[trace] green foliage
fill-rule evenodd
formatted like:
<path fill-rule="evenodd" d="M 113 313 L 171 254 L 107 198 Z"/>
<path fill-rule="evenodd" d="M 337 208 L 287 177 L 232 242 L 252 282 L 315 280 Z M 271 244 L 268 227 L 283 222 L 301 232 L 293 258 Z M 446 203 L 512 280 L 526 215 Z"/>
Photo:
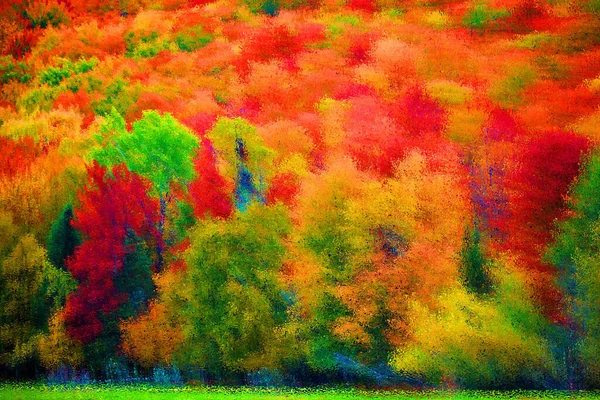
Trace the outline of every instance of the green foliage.
<path fill-rule="evenodd" d="M 383 10 L 383 14 L 393 19 L 398 19 L 403 18 L 406 12 L 407 11 L 403 9 L 391 8 L 384 11 Z"/>
<path fill-rule="evenodd" d="M 534 60 L 536 66 L 540 69 L 540 73 L 541 77 L 554 80 L 563 80 L 569 77 L 569 69 L 562 63 L 558 61 L 555 57 L 549 56 L 537 56 Z"/>
<path fill-rule="evenodd" d="M 204 31 L 201 26 L 198 26 L 186 29 L 178 33 L 174 40 L 178 47 L 181 51 L 190 52 L 194 51 L 198 49 L 207 45 L 212 40 L 212 36 Z"/>
<path fill-rule="evenodd" d="M 145 111 L 141 119 L 133 123 L 131 134 L 124 129 L 124 120 L 114 108 L 105 121 L 97 139 L 101 144 L 106 138 L 110 141 L 92 153 L 92 158 L 96 160 L 102 165 L 110 167 L 124 162 L 130 171 L 140 174 L 152 181 L 160 194 L 169 190 L 169 186 L 173 183 L 184 184 L 191 181 L 195 177 L 193 158 L 199 144 L 199 139 L 167 112 L 162 115 L 156 111 Z"/>
<path fill-rule="evenodd" d="M 259 192 L 263 192 L 265 188 L 265 179 L 271 171 L 274 151 L 267 147 L 264 143 L 263 139 L 257 133 L 256 128 L 245 119 L 239 117 L 237 118 L 219 118 L 213 127 L 208 133 L 208 137 L 212 142 L 214 147 L 226 163 L 226 168 L 227 176 L 232 178 L 236 176 L 238 159 L 236 153 L 236 139 L 242 139 L 247 152 L 247 160 L 245 164 L 253 177 L 262 177 L 263 179 L 257 179 L 258 187 Z"/>
<path fill-rule="evenodd" d="M 533 50 L 541 48 L 550 44 L 555 41 L 555 37 L 550 34 L 542 32 L 535 32 L 523 36 L 514 42 L 514 46 L 518 48 L 525 49 Z"/>
<path fill-rule="evenodd" d="M 6 84 L 12 81 L 23 83 L 27 83 L 31 78 L 30 69 L 28 65 L 24 62 L 15 60 L 12 56 L 8 55 L 0 56 L 0 84 Z"/>
<path fill-rule="evenodd" d="M 560 224 L 555 244 L 549 249 L 548 258 L 560 271 L 560 282 L 566 295 L 566 310 L 575 321 L 574 342 L 569 344 L 570 351 L 575 357 L 570 361 L 584 366 L 584 382 L 586 386 L 596 386 L 600 384 L 600 307 L 600 256 L 600 202 L 597 194 L 600 189 L 600 156 L 597 152 L 591 156 L 585 166 L 585 171 L 573 189 L 570 204 L 574 216 Z"/>
<path fill-rule="evenodd" d="M 525 65 L 513 68 L 509 71 L 508 76 L 504 79 L 495 83 L 490 87 L 489 92 L 490 97 L 505 107 L 515 106 L 522 103 L 522 91 L 532 84 L 533 84 L 537 77 L 535 70 L 530 65 Z"/>
<path fill-rule="evenodd" d="M 285 248 L 284 241 L 291 228 L 284 206 L 269 207 L 253 204 L 243 213 L 238 213 L 230 222 L 209 220 L 196 227 L 190 234 L 191 245 L 186 257 L 189 273 L 189 286 L 192 294 L 187 312 L 191 325 L 187 333 L 188 339 L 182 355 L 191 364 L 214 371 L 224 369 L 239 371 L 251 371 L 266 367 L 276 367 L 282 359 L 290 357 L 285 348 L 294 344 L 294 337 L 283 335 L 288 317 L 282 292 L 283 288 L 277 277 L 282 265 Z"/>
<path fill-rule="evenodd" d="M 95 113 L 102 116 L 105 116 L 109 114 L 113 108 L 122 115 L 127 114 L 139 96 L 141 89 L 138 85 L 132 86 L 120 77 L 118 77 L 111 83 L 107 85 L 104 91 L 105 98 L 91 103 Z"/>
<path fill-rule="evenodd" d="M 70 225 L 73 217 L 73 210 L 71 205 L 67 205 L 59 217 L 53 224 L 50 230 L 47 246 L 48 257 L 52 264 L 61 269 L 66 271 L 65 259 L 73 254 L 76 247 L 81 244 L 81 237 L 78 231 Z"/>
<path fill-rule="evenodd" d="M 150 250 L 143 239 L 140 238 L 131 231 L 126 238 L 125 245 L 130 250 L 124 258 L 122 270 L 114 277 L 114 282 L 116 290 L 127 295 L 127 302 L 119 308 L 118 314 L 118 319 L 125 320 L 129 318 L 134 317 L 147 310 L 149 300 L 155 297 L 155 290 L 152 278 L 152 269 L 153 261 Z"/>
<path fill-rule="evenodd" d="M 510 15 L 505 9 L 497 9 L 499 10 L 492 9 L 485 3 L 479 2 L 468 11 L 463 18 L 463 22 L 466 27 L 475 30 L 482 30 L 488 27 L 492 22 Z"/>
<path fill-rule="evenodd" d="M 56 27 L 62 24 L 68 23 L 70 20 L 68 13 L 64 6 L 58 2 L 47 1 L 38 1 L 32 2 L 23 12 L 25 18 L 26 18 L 30 21 L 32 28 L 40 28 L 44 29 L 50 26 Z"/>
<path fill-rule="evenodd" d="M 472 229 L 466 229 L 463 241 L 463 247 L 460 253 L 460 265 L 459 269 L 461 273 L 461 277 L 466 288 L 470 292 L 479 295 L 483 295 L 490 294 L 492 287 L 492 282 L 488 272 L 487 261 L 482 249 L 481 238 L 481 233 L 476 224 Z"/>
<path fill-rule="evenodd" d="M 63 88 L 59 87 L 55 87 L 41 86 L 43 87 L 30 89 L 19 98 L 17 102 L 17 108 L 22 111 L 29 114 L 39 111 L 50 111 L 52 108 L 57 97 L 63 92 Z"/>
<path fill-rule="evenodd" d="M 171 43 L 167 40 L 160 38 L 158 32 L 153 30 L 149 33 L 142 33 L 136 34 L 135 32 L 131 31 L 126 34 L 124 39 L 126 46 L 126 51 L 125 56 L 133 58 L 149 58 L 154 57 L 164 50 L 172 50 Z"/>
<path fill-rule="evenodd" d="M 35 356 L 37 351 L 37 336 L 47 329 L 48 319 L 52 311 L 63 305 L 64 299 L 74 288 L 74 281 L 67 272 L 57 270 L 47 260 L 45 251 L 31 235 L 23 235 L 16 243 L 6 258 L 0 261 L 0 286 L 2 290 L 0 294 L 0 345 L 2 349 L 0 356 L 0 364 L 15 366 L 23 363 Z"/>
<path fill-rule="evenodd" d="M 261 11 L 263 14 L 268 15 L 272 17 L 278 15 L 280 7 L 279 1 L 277 0 L 266 0 L 261 6 Z"/>
<path fill-rule="evenodd" d="M 49 67 L 39 73 L 39 80 L 41 84 L 47 84 L 50 86 L 57 86 L 64 80 L 76 74 L 82 74 L 91 71 L 100 61 L 94 57 L 89 59 L 82 59 L 75 63 L 73 63 L 67 59 L 60 59 L 59 61 L 60 67 Z"/>

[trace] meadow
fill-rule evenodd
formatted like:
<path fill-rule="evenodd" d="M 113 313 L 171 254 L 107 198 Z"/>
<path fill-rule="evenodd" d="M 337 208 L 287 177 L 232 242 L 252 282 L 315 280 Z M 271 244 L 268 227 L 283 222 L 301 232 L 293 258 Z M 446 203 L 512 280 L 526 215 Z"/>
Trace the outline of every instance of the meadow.
<path fill-rule="evenodd" d="M 399 390 L 379 391 L 352 389 L 270 389 L 248 388 L 198 388 L 182 387 L 178 388 L 127 386 L 114 387 L 106 386 L 59 387 L 15 385 L 4 385 L 0 390 L 0 398 L 19 400 L 38 399 L 43 400 L 66 399 L 104 399 L 108 400 L 115 399 L 161 399 L 165 398 L 178 400 L 189 399 L 225 400 L 229 399 L 252 400 L 280 400 L 284 399 L 313 400 L 354 400 L 377 399 L 403 400 L 420 399 L 447 399 L 451 400 L 490 399 L 516 399 L 520 400 L 539 399 L 575 399 L 580 400 L 600 398 L 600 393 L 588 392 L 542 391 L 511 391 L 505 392 L 483 391 L 450 391 L 446 390 L 422 391 L 403 391 Z"/>

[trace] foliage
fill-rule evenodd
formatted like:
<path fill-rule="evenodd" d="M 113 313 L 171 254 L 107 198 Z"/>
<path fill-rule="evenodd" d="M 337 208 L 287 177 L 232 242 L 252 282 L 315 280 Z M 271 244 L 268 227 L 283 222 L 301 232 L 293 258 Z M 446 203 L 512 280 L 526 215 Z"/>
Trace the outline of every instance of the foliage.
<path fill-rule="evenodd" d="M 294 340 L 286 331 L 287 314 L 282 285 L 278 282 L 277 273 L 282 267 L 282 259 L 285 247 L 283 241 L 290 228 L 285 211 L 280 207 L 268 207 L 253 205 L 244 213 L 239 213 L 228 223 L 221 221 L 208 221 L 198 226 L 191 234 L 191 245 L 186 257 L 189 268 L 189 284 L 193 294 L 187 311 L 191 326 L 186 331 L 186 343 L 182 357 L 191 364 L 211 370 L 222 368 L 238 371 L 253 371 L 265 366 L 274 367 L 281 364 L 281 360 L 294 355 L 287 353 Z"/>
<path fill-rule="evenodd" d="M 572 217 L 560 224 L 554 245 L 549 250 L 548 257 L 559 270 L 559 282 L 565 293 L 564 305 L 571 321 L 573 331 L 569 357 L 574 370 L 572 374 L 580 373 L 576 368 L 581 368 L 582 376 L 572 376 L 571 379 L 580 379 L 585 388 L 597 386 L 600 375 L 600 361 L 597 356 L 599 348 L 596 332 L 600 327 L 600 317 L 597 306 L 600 299 L 598 288 L 597 248 L 598 244 L 598 218 L 600 214 L 600 206 L 594 193 L 600 182 L 600 160 L 596 152 L 586 161 L 583 175 L 573 188 L 570 202 L 573 213 Z"/>
<path fill-rule="evenodd" d="M 597 1 L 537 0 L 218 0 L 9 0 L 0 6 L 0 379 L 38 379 L 45 373 L 49 382 L 136 382 L 247 385 L 349 385 L 374 387 L 517 388 L 595 388 L 599 386 L 595 197 L 599 138 L 600 36 Z"/>

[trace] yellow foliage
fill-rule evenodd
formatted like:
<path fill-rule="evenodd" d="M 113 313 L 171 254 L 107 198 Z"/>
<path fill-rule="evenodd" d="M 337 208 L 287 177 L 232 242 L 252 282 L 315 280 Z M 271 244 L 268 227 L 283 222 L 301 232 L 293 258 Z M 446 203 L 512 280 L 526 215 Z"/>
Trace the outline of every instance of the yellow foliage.
<path fill-rule="evenodd" d="M 320 114 L 322 121 L 323 142 L 328 150 L 328 156 L 333 157 L 341 151 L 341 147 L 340 145 L 344 140 L 346 136 L 346 132 L 344 126 L 347 112 L 350 108 L 349 102 L 344 101 L 340 101 L 329 98 L 323 98 L 315 107 Z"/>
<path fill-rule="evenodd" d="M 446 133 L 447 137 L 451 140 L 461 143 L 476 143 L 479 141 L 481 134 L 481 129 L 488 116 L 484 111 L 483 111 L 472 108 L 470 109 L 456 109 L 451 111 L 449 115 L 448 127 Z"/>
<path fill-rule="evenodd" d="M 471 88 L 463 86 L 458 83 L 452 81 L 439 80 L 427 82 L 426 90 L 431 96 L 441 102 L 442 104 L 453 105 L 461 104 L 470 99 L 473 95 L 473 91 Z"/>
<path fill-rule="evenodd" d="M 591 80 L 587 82 L 587 85 L 590 90 L 595 93 L 596 93 L 600 92 L 600 77 L 598 77 L 596 78 Z"/>
<path fill-rule="evenodd" d="M 144 10 L 137 14 L 133 22 L 133 30 L 142 34 L 149 34 L 153 31 L 155 31 L 162 34 L 167 33 L 173 28 L 174 22 L 172 16 L 174 14 L 158 10 Z"/>
<path fill-rule="evenodd" d="M 455 170 L 441 171 L 432 170 L 429 160 L 419 152 L 413 152 L 397 165 L 395 177 L 384 182 L 371 181 L 362 185 L 362 195 L 349 203 L 347 214 L 353 228 L 359 233 L 354 236 L 355 246 L 366 245 L 365 256 L 358 260 L 357 274 L 350 288 L 340 288 L 338 294 L 349 308 L 353 310 L 356 322 L 361 326 L 366 326 L 373 313 L 375 304 L 385 303 L 392 316 L 389 322 L 394 327 L 388 332 L 390 341 L 397 343 L 402 342 L 406 329 L 405 318 L 407 299 L 418 298 L 431 305 L 437 293 L 456 283 L 457 269 L 456 253 L 460 248 L 463 229 L 469 217 L 468 198 L 465 188 L 461 184 L 457 156 L 450 154 L 445 162 L 455 166 Z M 405 244 L 406 248 L 396 250 L 403 253 L 402 257 L 391 258 L 380 253 L 369 236 L 381 229 L 395 233 Z"/>
<path fill-rule="evenodd" d="M 40 359 L 45 368 L 51 369 L 59 367 L 61 365 L 68 365 L 74 367 L 79 366 L 83 361 L 83 355 L 81 345 L 72 340 L 66 331 L 63 312 L 57 312 L 51 318 L 49 322 L 49 333 L 41 336 L 39 342 Z"/>
<path fill-rule="evenodd" d="M 158 365 L 167 365 L 171 363 L 173 355 L 183 341 L 182 327 L 178 323 L 173 317 L 164 303 L 158 302 L 154 302 L 150 305 L 148 314 L 140 316 L 138 319 L 134 320 L 123 321 L 120 325 L 122 336 L 122 347 L 125 354 L 134 359 L 142 365 L 147 368 Z"/>
<path fill-rule="evenodd" d="M 388 78 L 385 72 L 380 68 L 375 67 L 371 65 L 361 65 L 355 68 L 356 78 L 357 82 L 373 88 L 380 95 L 384 96 L 389 93 L 390 87 L 390 83 Z"/>
<path fill-rule="evenodd" d="M 398 350 L 392 361 L 392 366 L 398 370 L 427 377 L 438 382 L 443 379 L 459 377 L 470 384 L 469 379 L 483 386 L 499 378 L 506 382 L 519 379 L 519 375 L 529 370 L 544 371 L 551 373 L 552 363 L 550 351 L 546 343 L 514 316 L 508 316 L 511 308 L 531 313 L 532 325 L 542 320 L 535 312 L 533 307 L 527 307 L 521 298 L 512 296 L 511 290 L 515 283 L 514 278 L 505 272 L 498 275 L 503 294 L 496 300 L 482 300 L 467 292 L 462 286 L 458 286 L 440 295 L 438 299 L 439 309 L 433 310 L 418 301 L 411 302 L 409 314 L 410 325 L 413 329 L 411 342 Z M 504 374 L 502 378 L 497 374 Z"/>
<path fill-rule="evenodd" d="M 0 312 L 0 345 L 4 348 L 0 358 L 0 363 L 14 365 L 30 357 L 37 351 L 38 333 L 30 320 L 33 310 L 32 301 L 37 294 L 42 284 L 47 263 L 45 250 L 41 247 L 32 235 L 28 234 L 21 237 L 8 256 L 0 263 L 0 275 L 3 281 L 3 303 Z"/>
<path fill-rule="evenodd" d="M 16 222 L 27 226 L 42 237 L 46 235 L 51 223 L 67 203 L 72 203 L 79 188 L 83 185 L 86 171 L 84 161 L 79 157 L 66 157 L 55 151 L 38 158 L 31 166 L 29 170 L 12 178 L 0 178 L 0 208 L 11 212 Z"/>
<path fill-rule="evenodd" d="M 82 117 L 76 110 L 65 110 L 61 109 L 42 113 L 6 120 L 0 128 L 0 135 L 16 139 L 27 136 L 32 138 L 37 142 L 47 143 L 61 140 L 68 137 L 78 137 L 81 133 L 80 125 L 81 126 Z"/>
<path fill-rule="evenodd" d="M 303 321 L 310 317 L 316 308 L 320 293 L 313 289 L 317 287 L 323 287 L 323 282 L 321 272 L 321 267 L 315 256 L 309 252 L 296 247 L 289 248 L 289 257 L 284 261 L 280 279 L 288 287 L 293 287 L 296 293 L 298 301 L 290 312 L 298 317 Z"/>
<path fill-rule="evenodd" d="M 18 227 L 13 223 L 13 219 L 10 213 L 0 209 L 0 259 L 1 259 L 8 255 L 10 251 L 14 245 L 18 237 Z"/>
<path fill-rule="evenodd" d="M 576 122 L 569 127 L 576 132 L 586 136 L 587 137 L 597 143 L 600 141 L 600 108 L 595 113 L 581 118 Z"/>
<path fill-rule="evenodd" d="M 430 11 L 423 16 L 423 20 L 426 25 L 436 29 L 444 29 L 448 27 L 450 23 L 450 19 L 448 15 L 438 10 L 434 11 Z"/>

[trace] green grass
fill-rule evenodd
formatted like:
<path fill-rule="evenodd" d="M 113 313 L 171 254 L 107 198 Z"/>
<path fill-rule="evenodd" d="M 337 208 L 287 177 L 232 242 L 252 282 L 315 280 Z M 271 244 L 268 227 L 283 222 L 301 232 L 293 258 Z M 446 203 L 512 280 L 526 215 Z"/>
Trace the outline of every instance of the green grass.
<path fill-rule="evenodd" d="M 206 387 L 185 387 L 175 388 L 144 386 L 117 386 L 103 385 L 69 386 L 21 385 L 9 384 L 0 386 L 0 399 L 20 400 L 25 399 L 47 400 L 62 399 L 131 399 L 135 400 L 148 399 L 201 399 L 218 400 L 222 399 L 257 400 L 295 399 L 320 400 L 341 400 L 378 399 L 382 398 L 389 399 L 492 399 L 496 398 L 507 399 L 600 399 L 600 392 L 549 392 L 527 391 L 496 392 L 490 391 L 370 391 L 355 389 L 274 389 Z"/>

